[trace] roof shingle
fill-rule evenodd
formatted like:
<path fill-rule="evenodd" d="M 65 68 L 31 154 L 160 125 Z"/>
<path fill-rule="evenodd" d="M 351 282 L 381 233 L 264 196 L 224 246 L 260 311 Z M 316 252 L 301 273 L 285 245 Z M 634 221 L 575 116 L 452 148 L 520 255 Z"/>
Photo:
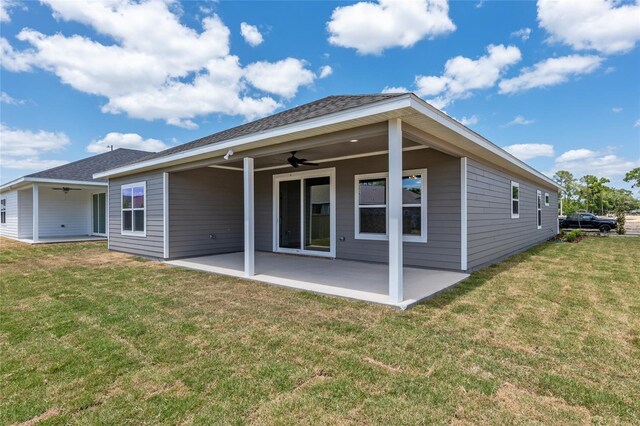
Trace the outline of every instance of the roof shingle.
<path fill-rule="evenodd" d="M 143 161 L 161 157 L 221 142 L 235 138 L 268 130 L 350 109 L 392 98 L 405 95 L 405 93 L 390 93 L 388 94 L 348 95 L 331 96 L 277 113 L 273 115 L 201 138 L 148 156 L 137 161 Z"/>
<path fill-rule="evenodd" d="M 92 174 L 112 169 L 132 162 L 137 161 L 149 155 L 151 152 L 120 148 L 118 149 L 63 165 L 25 176 L 31 178 L 41 178 L 76 181 L 104 181 L 101 179 L 94 179 Z"/>

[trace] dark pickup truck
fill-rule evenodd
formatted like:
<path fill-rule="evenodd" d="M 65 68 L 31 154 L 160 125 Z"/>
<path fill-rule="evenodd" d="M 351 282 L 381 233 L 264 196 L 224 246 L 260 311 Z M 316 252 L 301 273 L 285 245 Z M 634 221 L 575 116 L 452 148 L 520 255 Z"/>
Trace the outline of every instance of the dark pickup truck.
<path fill-rule="evenodd" d="M 600 218 L 590 213 L 575 213 L 564 218 L 560 218 L 559 221 L 560 228 L 590 229 L 599 230 L 602 232 L 608 232 L 616 228 L 616 219 Z"/>

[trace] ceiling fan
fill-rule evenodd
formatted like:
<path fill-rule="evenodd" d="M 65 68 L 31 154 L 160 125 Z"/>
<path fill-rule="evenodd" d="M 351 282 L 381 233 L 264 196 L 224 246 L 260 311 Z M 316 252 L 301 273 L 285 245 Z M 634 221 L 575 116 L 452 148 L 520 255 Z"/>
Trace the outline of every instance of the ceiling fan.
<path fill-rule="evenodd" d="M 300 165 L 307 166 L 317 166 L 320 164 L 309 162 L 306 159 L 298 158 L 295 155 L 297 151 L 292 151 L 291 153 L 292 155 L 287 160 L 292 167 L 296 168 L 300 166 Z"/>
<path fill-rule="evenodd" d="M 70 191 L 75 190 L 82 190 L 78 188 L 62 187 L 54 187 L 53 190 L 60 190 L 64 192 L 64 194 L 66 194 Z"/>

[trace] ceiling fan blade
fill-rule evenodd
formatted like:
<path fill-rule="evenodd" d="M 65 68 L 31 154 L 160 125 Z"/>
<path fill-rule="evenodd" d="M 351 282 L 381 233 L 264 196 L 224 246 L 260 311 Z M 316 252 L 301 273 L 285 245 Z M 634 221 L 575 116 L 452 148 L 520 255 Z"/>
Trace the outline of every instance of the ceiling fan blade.
<path fill-rule="evenodd" d="M 319 164 L 317 163 L 315 163 L 304 161 L 305 162 L 301 162 L 300 164 L 308 166 L 319 166 Z"/>

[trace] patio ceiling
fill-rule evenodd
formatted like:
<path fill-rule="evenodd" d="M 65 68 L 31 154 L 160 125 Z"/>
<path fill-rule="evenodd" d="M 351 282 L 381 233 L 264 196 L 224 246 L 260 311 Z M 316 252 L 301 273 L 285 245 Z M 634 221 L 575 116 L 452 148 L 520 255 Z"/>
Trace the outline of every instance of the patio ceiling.
<path fill-rule="evenodd" d="M 388 147 L 388 138 L 386 133 L 373 136 L 363 137 L 354 137 L 348 140 L 342 140 L 338 142 L 324 144 L 316 146 L 306 147 L 302 142 L 300 148 L 296 148 L 295 144 L 287 145 L 286 149 L 280 149 L 276 152 L 254 157 L 256 170 L 276 168 L 280 167 L 285 168 L 290 168 L 287 159 L 291 156 L 291 152 L 296 151 L 297 158 L 304 158 L 311 162 L 325 162 L 346 157 L 369 155 L 372 153 L 379 153 L 387 151 Z M 242 169 L 242 156 L 238 155 L 219 165 Z M 403 138 L 403 149 L 413 149 L 422 146 L 424 146 L 407 138 Z M 354 139 L 358 142 L 349 142 Z"/>

